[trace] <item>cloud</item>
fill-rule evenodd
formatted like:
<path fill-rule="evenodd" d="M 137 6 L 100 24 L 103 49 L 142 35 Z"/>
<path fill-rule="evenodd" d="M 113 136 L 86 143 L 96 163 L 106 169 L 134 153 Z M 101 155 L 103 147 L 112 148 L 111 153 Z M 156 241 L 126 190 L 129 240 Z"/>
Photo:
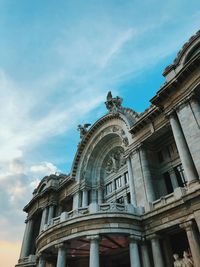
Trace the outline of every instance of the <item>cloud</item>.
<path fill-rule="evenodd" d="M 22 234 L 24 227 L 23 222 L 25 218 L 25 215 L 22 211 L 23 208 L 32 197 L 32 193 L 39 183 L 41 178 L 52 173 L 60 172 L 59 170 L 55 165 L 50 162 L 42 162 L 38 164 L 33 165 L 29 165 L 21 159 L 15 159 L 9 162 L 9 166 L 5 166 L 6 173 L 2 168 L 0 174 L 0 193 L 1 197 L 0 208 L 1 212 L 0 217 L 0 236 L 5 240 L 16 241 L 22 239 Z M 15 221 L 15 224 L 12 222 Z"/>
<path fill-rule="evenodd" d="M 126 1 L 122 4 L 112 6 L 108 0 L 106 5 L 102 4 L 91 7 L 79 5 L 68 9 L 62 13 L 57 6 L 50 19 L 46 16 L 50 14 L 40 5 L 42 16 L 37 15 L 37 20 L 33 19 L 29 11 L 28 22 L 24 16 L 21 25 L 12 23 L 11 28 L 4 27 L 6 34 L 1 34 L 0 54 L 1 58 L 0 73 L 0 122 L 1 126 L 0 137 L 0 193 L 1 197 L 0 206 L 0 236 L 5 240 L 21 240 L 24 227 L 23 222 L 25 215 L 22 211 L 23 206 L 31 199 L 33 190 L 43 176 L 60 170 L 55 163 L 58 157 L 64 157 L 65 150 L 53 151 L 52 143 L 57 144 L 63 136 L 67 136 L 72 144 L 75 136 L 68 136 L 68 132 L 87 119 L 93 121 L 106 112 L 103 104 L 107 91 L 112 90 L 113 94 L 123 95 L 123 85 L 130 79 L 136 78 L 140 74 L 145 79 L 145 71 L 150 70 L 163 59 L 173 55 L 188 37 L 199 28 L 199 11 L 193 10 L 187 17 L 180 6 L 182 1 L 167 3 L 160 3 L 156 1 L 151 1 L 151 12 L 146 11 L 150 9 L 142 0 L 135 7 L 135 1 Z M 39 160 L 35 151 L 40 155 L 44 146 L 48 151 L 48 155 L 52 153 L 52 161 L 41 156 Z M 10 21 L 23 15 L 18 13 L 8 17 Z M 73 161 L 73 152 L 68 150 L 69 161 Z M 19 9 L 12 8 L 12 12 L 19 12 Z M 129 97 L 134 99 L 132 90 Z M 4 42 L 6 47 L 1 47 Z M 22 10 L 20 5 L 16 7 Z"/>

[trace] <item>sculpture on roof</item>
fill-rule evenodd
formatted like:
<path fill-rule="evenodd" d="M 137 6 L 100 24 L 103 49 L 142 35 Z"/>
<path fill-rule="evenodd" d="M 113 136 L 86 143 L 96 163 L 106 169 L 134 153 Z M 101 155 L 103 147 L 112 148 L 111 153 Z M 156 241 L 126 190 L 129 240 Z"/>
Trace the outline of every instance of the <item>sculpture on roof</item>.
<path fill-rule="evenodd" d="M 121 111 L 122 111 L 122 107 L 121 104 L 123 100 L 122 98 L 118 96 L 114 98 L 113 99 L 112 94 L 110 90 L 107 95 L 107 101 L 105 103 L 106 107 L 109 111 L 111 113 L 114 115 L 118 115 L 120 110 Z"/>
<path fill-rule="evenodd" d="M 92 124 L 87 123 L 83 125 L 80 125 L 79 123 L 77 130 L 80 131 L 80 138 L 82 139 L 88 131 L 87 128 Z"/>

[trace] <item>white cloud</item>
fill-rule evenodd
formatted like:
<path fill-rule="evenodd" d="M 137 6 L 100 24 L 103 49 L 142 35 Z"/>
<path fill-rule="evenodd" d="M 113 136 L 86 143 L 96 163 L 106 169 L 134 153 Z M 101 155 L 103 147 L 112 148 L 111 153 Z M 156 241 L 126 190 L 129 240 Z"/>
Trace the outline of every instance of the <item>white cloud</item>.
<path fill-rule="evenodd" d="M 85 17 L 80 23 L 70 23 L 71 27 L 60 27 L 55 31 L 59 33 L 47 48 L 48 56 L 38 63 L 34 71 L 38 74 L 32 79 L 28 79 L 29 69 L 23 68 L 23 79 L 19 82 L 9 68 L 2 68 L 0 72 L 0 145 L 1 149 L 0 158 L 0 171 L 1 215 L 3 219 L 0 218 L 0 235 L 12 238 L 14 232 L 22 223 L 22 208 L 31 197 L 32 190 L 36 187 L 41 177 L 58 171 L 54 161 L 48 162 L 44 159 L 38 161 L 33 152 L 36 148 L 40 151 L 43 144 L 53 136 L 56 143 L 57 137 L 63 135 L 87 118 L 93 119 L 102 114 L 102 110 L 94 114 L 93 110 L 103 104 L 107 91 L 115 89 L 116 94 L 120 83 L 124 82 L 156 64 L 162 59 L 170 55 L 180 48 L 180 44 L 194 31 L 196 31 L 199 20 L 198 12 L 188 17 L 188 21 L 185 25 L 180 16 L 173 16 L 176 12 L 174 5 L 162 4 L 162 10 L 152 10 L 152 14 L 143 10 L 144 19 L 141 19 L 141 7 L 136 10 L 133 3 L 126 7 L 126 12 L 120 7 L 118 11 L 112 9 L 111 15 L 104 12 L 91 19 Z M 24 53 L 18 55 L 21 61 L 15 66 L 10 66 L 19 71 L 19 64 L 23 65 Z M 12 228 L 13 217 L 18 223 L 16 227 Z M 172 22 L 171 28 L 166 31 L 166 26 Z M 47 71 L 41 74 L 42 67 Z M 6 228 L 13 229 L 10 234 Z M 41 49 L 39 40 L 37 49 Z M 28 163 L 31 156 L 32 164 Z M 71 150 L 69 153 L 72 161 Z M 145 5 L 141 0 L 141 6 Z M 55 160 L 58 155 L 54 154 Z M 42 23 L 38 29 L 42 28 Z M 103 17 L 100 22 L 101 14 Z M 16 48 L 16 56 L 18 52 Z"/>
<path fill-rule="evenodd" d="M 23 222 L 25 215 L 22 211 L 23 208 L 31 198 L 33 190 L 37 187 L 42 177 L 48 175 L 52 173 L 59 172 L 59 169 L 55 165 L 50 162 L 43 162 L 33 165 L 29 165 L 22 161 L 22 159 L 15 159 L 10 162 L 6 172 L 1 171 L 0 176 L 0 193 L 1 197 L 0 208 L 1 212 L 0 217 L 0 236 L 6 240 L 18 240 L 22 238 Z M 13 226 L 13 221 L 16 221 L 15 226 Z M 16 231 L 17 228 L 21 230 Z M 15 234 L 13 234 L 15 230 Z"/>

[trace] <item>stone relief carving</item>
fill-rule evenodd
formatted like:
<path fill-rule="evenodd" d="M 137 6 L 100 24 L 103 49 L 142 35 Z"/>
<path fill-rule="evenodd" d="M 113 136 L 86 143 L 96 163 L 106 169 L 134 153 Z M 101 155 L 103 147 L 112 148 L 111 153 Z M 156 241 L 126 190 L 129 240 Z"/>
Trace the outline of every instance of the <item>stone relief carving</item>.
<path fill-rule="evenodd" d="M 111 126 L 105 129 L 98 134 L 88 149 L 83 161 L 80 174 L 81 178 L 83 178 L 85 177 L 88 161 L 90 157 L 93 150 L 101 139 L 105 136 L 110 133 L 115 133 L 119 135 L 123 143 L 119 144 L 123 147 L 125 147 L 129 145 L 129 142 L 125 132 L 123 129 L 116 125 L 112 126 Z M 111 161 L 107 162 L 107 174 L 119 170 L 118 163 L 114 163 L 118 160 L 116 158 L 120 156 L 118 155 L 113 155 L 111 160 L 111 156 L 110 155 L 110 160 Z M 124 161 L 125 163 L 125 160 L 121 159 L 122 163 Z M 80 127 L 85 127 L 80 125 Z"/>
<path fill-rule="evenodd" d="M 183 258 L 180 258 L 178 254 L 174 254 L 173 256 L 175 261 L 174 262 L 174 267 L 194 267 L 193 259 L 192 258 L 189 254 L 188 252 L 184 251 L 183 254 Z"/>
<path fill-rule="evenodd" d="M 82 139 L 84 137 L 88 130 L 86 129 L 92 124 L 86 123 L 88 124 L 80 125 L 79 123 L 77 130 L 80 131 L 80 138 Z"/>
<path fill-rule="evenodd" d="M 117 172 L 126 162 L 124 156 L 124 154 L 123 149 L 119 148 L 113 152 L 111 152 L 108 156 L 108 158 L 106 162 L 105 169 L 106 173 L 109 174 L 114 173 L 112 172 Z"/>
<path fill-rule="evenodd" d="M 122 140 L 122 142 L 124 146 L 128 146 L 129 144 L 128 138 L 127 138 L 125 133 L 123 129 L 121 129 L 120 134 L 120 136 Z"/>
<path fill-rule="evenodd" d="M 107 95 L 107 101 L 105 103 L 106 107 L 109 111 L 111 113 L 114 115 L 118 115 L 121 110 L 122 112 L 122 108 L 121 104 L 123 100 L 122 98 L 118 96 L 114 98 L 113 99 L 112 94 L 110 90 Z"/>

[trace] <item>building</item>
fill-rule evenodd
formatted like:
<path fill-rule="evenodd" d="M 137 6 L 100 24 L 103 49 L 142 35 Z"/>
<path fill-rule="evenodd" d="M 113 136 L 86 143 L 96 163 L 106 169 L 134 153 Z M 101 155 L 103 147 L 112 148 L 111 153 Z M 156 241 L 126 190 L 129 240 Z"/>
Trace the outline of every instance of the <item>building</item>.
<path fill-rule="evenodd" d="M 199 266 L 200 256 L 200 109 L 200 30 L 185 44 L 172 64 L 165 69 L 163 74 L 167 80 L 151 100 L 152 105 L 141 114 L 124 107 L 120 97 L 115 97 L 109 92 L 105 104 L 109 112 L 88 129 L 88 125 L 79 125 L 81 139 L 73 163 L 70 174 L 51 175 L 43 178 L 33 193 L 33 197 L 23 210 L 27 213 L 26 225 L 20 258 L 16 267 L 51 267 L 100 267 L 170 267 L 174 266 L 173 254 L 178 254 L 181 258 L 184 250 L 192 257 L 195 267 Z"/>

